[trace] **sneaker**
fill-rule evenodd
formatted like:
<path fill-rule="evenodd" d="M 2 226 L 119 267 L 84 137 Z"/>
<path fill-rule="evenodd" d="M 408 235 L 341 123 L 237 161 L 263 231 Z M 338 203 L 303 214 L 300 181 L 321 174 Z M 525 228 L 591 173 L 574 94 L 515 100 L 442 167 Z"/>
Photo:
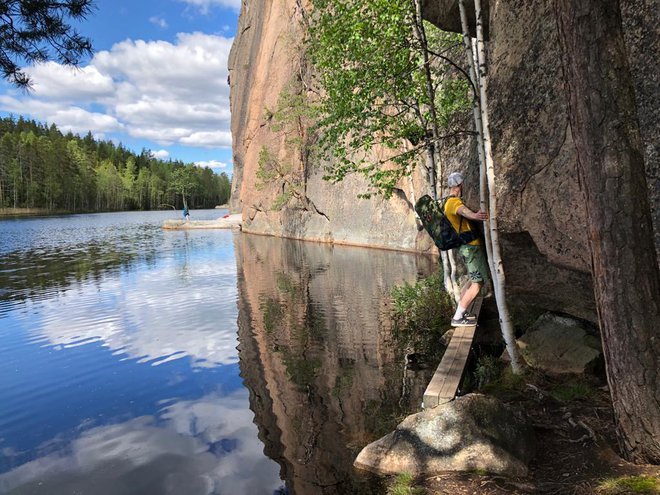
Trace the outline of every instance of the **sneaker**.
<path fill-rule="evenodd" d="M 461 318 L 457 319 L 453 318 L 451 321 L 451 325 L 455 327 L 468 326 L 472 326 L 477 324 L 477 320 L 476 316 L 465 312 Z"/>

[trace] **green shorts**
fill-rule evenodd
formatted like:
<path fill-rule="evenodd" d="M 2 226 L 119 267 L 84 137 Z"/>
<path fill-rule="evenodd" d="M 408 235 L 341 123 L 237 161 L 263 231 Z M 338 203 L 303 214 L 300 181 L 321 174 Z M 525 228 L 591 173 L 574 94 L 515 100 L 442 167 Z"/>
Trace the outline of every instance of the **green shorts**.
<path fill-rule="evenodd" d="M 485 284 L 490 279 L 489 272 L 489 268 L 487 263 L 483 245 L 463 245 L 458 248 L 466 266 L 470 281 L 477 283 Z"/>

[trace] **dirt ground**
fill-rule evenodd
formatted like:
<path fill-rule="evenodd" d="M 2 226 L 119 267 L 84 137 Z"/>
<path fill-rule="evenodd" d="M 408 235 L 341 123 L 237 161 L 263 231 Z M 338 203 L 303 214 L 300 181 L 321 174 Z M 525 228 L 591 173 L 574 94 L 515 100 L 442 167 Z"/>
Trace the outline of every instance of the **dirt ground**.
<path fill-rule="evenodd" d="M 650 476 L 660 478 L 660 466 L 639 466 L 628 463 L 617 454 L 617 445 L 610 398 L 606 387 L 596 383 L 586 398 L 576 398 L 572 400 L 557 400 L 550 391 L 562 385 L 559 378 L 537 377 L 521 385 L 520 389 L 502 400 L 526 411 L 537 435 L 537 453 L 531 463 L 529 477 L 512 479 L 499 476 L 457 473 L 450 473 L 417 481 L 416 486 L 424 489 L 427 494 L 461 495 L 465 494 L 492 495 L 509 494 L 580 495 L 601 494 L 597 487 L 605 479 L 626 476 Z"/>

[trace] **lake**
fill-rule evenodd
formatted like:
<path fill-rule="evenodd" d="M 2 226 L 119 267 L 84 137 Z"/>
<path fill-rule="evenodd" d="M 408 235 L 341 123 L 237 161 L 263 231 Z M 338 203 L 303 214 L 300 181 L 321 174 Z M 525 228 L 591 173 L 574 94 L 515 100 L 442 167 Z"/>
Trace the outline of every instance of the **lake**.
<path fill-rule="evenodd" d="M 403 416 L 417 409 L 434 367 L 413 371 L 405 366 L 404 352 L 391 339 L 388 294 L 392 286 L 413 281 L 435 269 L 434 260 L 413 254 L 311 243 L 244 234 L 229 230 L 165 231 L 160 228 L 164 219 L 180 217 L 177 211 L 78 215 L 0 220 L 0 494 L 188 494 L 383 494 L 382 481 L 352 468 L 352 462 L 363 446 L 390 431 Z M 227 210 L 191 210 L 191 219 L 215 219 Z"/>

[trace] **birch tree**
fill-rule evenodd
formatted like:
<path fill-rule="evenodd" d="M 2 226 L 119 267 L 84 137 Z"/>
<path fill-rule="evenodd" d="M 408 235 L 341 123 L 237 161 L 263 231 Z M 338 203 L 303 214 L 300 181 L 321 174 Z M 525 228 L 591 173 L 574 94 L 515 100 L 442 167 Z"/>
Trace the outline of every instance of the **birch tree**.
<path fill-rule="evenodd" d="M 487 71 L 483 31 L 483 13 L 480 0 L 475 0 L 477 47 L 475 56 L 469 33 L 465 4 L 465 0 L 460 0 L 459 4 L 464 40 L 465 49 L 471 71 L 471 78 L 478 91 L 478 104 L 473 105 L 474 120 L 478 138 L 479 153 L 481 166 L 480 195 L 483 204 L 486 189 L 483 185 L 485 176 L 487 180 L 488 202 L 489 219 L 487 223 L 486 245 L 488 250 L 489 261 L 502 332 L 511 361 L 513 373 L 521 373 L 523 368 L 521 356 L 515 339 L 515 335 L 506 299 L 505 276 L 500 247 L 497 217 L 497 198 L 495 184 L 495 170 L 492 154 L 488 114 L 488 105 L 486 89 L 486 79 Z"/>
<path fill-rule="evenodd" d="M 438 180 L 442 181 L 443 173 L 440 156 L 441 140 L 465 132 L 454 118 L 468 109 L 467 77 L 463 78 L 462 69 L 450 60 L 460 43 L 458 37 L 423 22 L 420 0 L 367 1 L 349 0 L 314 0 L 315 19 L 310 26 L 312 60 L 319 76 L 321 88 L 319 130 L 321 135 L 319 146 L 328 164 L 325 178 L 333 182 L 341 181 L 349 174 L 358 173 L 366 177 L 370 188 L 361 197 L 367 198 L 374 194 L 382 194 L 387 198 L 397 189 L 401 177 L 410 176 L 420 161 L 424 164 L 429 196 L 438 200 Z M 460 297 L 453 260 L 447 252 L 441 252 L 445 288 L 456 298 Z M 377 147 L 391 151 L 382 159 L 376 159 L 373 150 Z M 415 195 L 410 182 L 413 203 Z"/>

